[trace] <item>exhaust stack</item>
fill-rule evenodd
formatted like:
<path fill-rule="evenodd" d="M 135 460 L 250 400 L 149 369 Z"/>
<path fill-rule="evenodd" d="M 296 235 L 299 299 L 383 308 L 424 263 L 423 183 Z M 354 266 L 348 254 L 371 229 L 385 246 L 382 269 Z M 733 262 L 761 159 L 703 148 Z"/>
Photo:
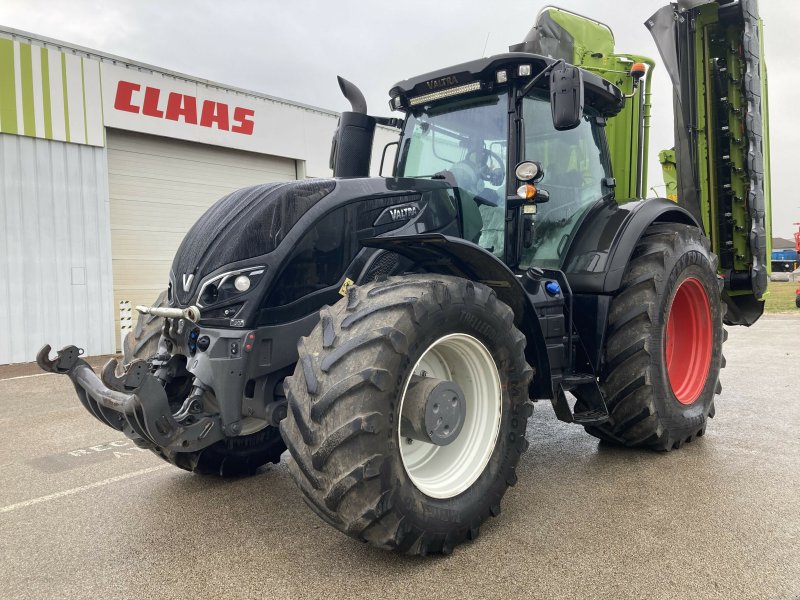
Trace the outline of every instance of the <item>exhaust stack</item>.
<path fill-rule="evenodd" d="M 376 119 L 367 115 L 367 104 L 362 92 L 352 83 L 341 77 L 337 77 L 340 88 L 344 96 L 351 103 L 351 111 L 346 111 L 342 113 L 332 141 L 330 164 L 334 177 L 369 177 L 373 138 L 376 123 Z"/>

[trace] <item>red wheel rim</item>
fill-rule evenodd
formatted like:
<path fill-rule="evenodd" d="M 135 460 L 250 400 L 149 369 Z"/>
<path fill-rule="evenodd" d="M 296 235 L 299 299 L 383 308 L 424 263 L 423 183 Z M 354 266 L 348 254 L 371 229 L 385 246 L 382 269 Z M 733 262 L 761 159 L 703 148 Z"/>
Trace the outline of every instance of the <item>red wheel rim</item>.
<path fill-rule="evenodd" d="M 665 354 L 667 370 L 672 391 L 676 398 L 681 404 L 690 405 L 698 399 L 705 385 L 711 362 L 713 346 L 713 337 L 710 304 L 708 296 L 702 283 L 697 278 L 686 278 L 677 289 L 670 307 L 667 323 L 665 343 Z"/>

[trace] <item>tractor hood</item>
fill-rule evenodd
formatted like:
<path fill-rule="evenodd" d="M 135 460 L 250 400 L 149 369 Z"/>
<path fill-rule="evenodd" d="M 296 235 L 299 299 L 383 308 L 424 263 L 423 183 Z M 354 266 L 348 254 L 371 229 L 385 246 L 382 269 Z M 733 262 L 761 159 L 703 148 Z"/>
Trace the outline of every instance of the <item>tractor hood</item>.
<path fill-rule="evenodd" d="M 362 272 L 380 270 L 380 265 L 366 264 L 373 251 L 362 246 L 361 240 L 387 235 L 439 232 L 448 235 L 459 235 L 454 192 L 445 180 L 368 177 L 364 178 L 334 178 L 264 184 L 241 189 L 222 198 L 204 213 L 186 235 L 175 256 L 170 273 L 169 303 L 173 307 L 197 306 L 202 312 L 201 322 L 206 325 L 242 327 L 255 322 L 286 322 L 309 314 L 326 303 L 336 302 L 344 279 L 358 280 Z M 235 287 L 235 280 L 246 272 L 248 281 Z"/>
<path fill-rule="evenodd" d="M 201 280 L 210 273 L 226 265 L 263 255 L 273 251 L 289 231 L 308 210 L 332 191 L 337 183 L 332 179 L 316 179 L 312 180 L 263 184 L 238 190 L 220 199 L 200 217 L 185 236 L 175 256 L 172 266 L 173 289 L 179 302 L 185 304 L 191 301 Z"/>

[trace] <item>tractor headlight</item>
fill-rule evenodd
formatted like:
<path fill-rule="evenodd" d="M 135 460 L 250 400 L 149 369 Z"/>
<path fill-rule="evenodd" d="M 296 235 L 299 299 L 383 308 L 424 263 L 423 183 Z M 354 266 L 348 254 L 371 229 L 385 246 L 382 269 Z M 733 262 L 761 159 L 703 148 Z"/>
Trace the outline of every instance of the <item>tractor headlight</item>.
<path fill-rule="evenodd" d="M 200 288 L 197 305 L 202 308 L 230 301 L 253 288 L 264 274 L 266 270 L 266 266 L 257 266 L 220 274 L 205 281 Z"/>
<path fill-rule="evenodd" d="M 542 171 L 541 167 L 538 163 L 531 161 L 525 161 L 518 164 L 515 169 L 515 176 L 520 181 L 527 182 L 537 179 Z"/>
<path fill-rule="evenodd" d="M 251 286 L 251 281 L 248 276 L 243 274 L 236 277 L 234 281 L 234 285 L 235 289 L 241 292 L 247 291 Z"/>

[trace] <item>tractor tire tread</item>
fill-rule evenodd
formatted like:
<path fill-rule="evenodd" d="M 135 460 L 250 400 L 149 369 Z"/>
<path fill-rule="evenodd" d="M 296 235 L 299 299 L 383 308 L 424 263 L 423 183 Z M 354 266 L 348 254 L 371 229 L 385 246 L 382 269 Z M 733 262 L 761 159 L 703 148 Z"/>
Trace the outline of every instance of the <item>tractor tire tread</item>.
<path fill-rule="evenodd" d="M 281 421 L 280 430 L 290 452 L 289 470 L 299 487 L 307 504 L 325 521 L 346 534 L 377 547 L 419 555 L 450 552 L 457 543 L 477 537 L 481 522 L 493 513 L 490 509 L 452 535 L 431 535 L 410 524 L 395 502 L 394 489 L 385 480 L 392 447 L 384 440 L 392 438 L 393 423 L 389 419 L 389 399 L 402 382 L 397 380 L 397 367 L 405 358 L 421 318 L 433 307 L 475 303 L 493 306 L 504 323 L 513 324 L 513 314 L 510 308 L 497 300 L 493 291 L 482 285 L 448 276 L 418 275 L 411 278 L 393 277 L 348 289 L 344 299 L 329 309 L 331 333 L 319 325 L 300 345 L 300 366 L 285 382 L 290 406 L 289 417 Z M 520 350 L 518 374 L 526 389 L 534 371 L 524 362 L 525 337 L 512 326 L 513 348 Z M 527 444 L 516 443 L 514 455 L 502 476 L 505 482 L 516 482 L 515 465 Z M 523 437 L 529 409 L 517 407 L 516 429 L 509 435 Z M 493 501 L 499 507 L 501 491 Z"/>
<path fill-rule="evenodd" d="M 611 419 L 606 423 L 584 427 L 587 433 L 607 443 L 635 447 L 645 447 L 661 451 L 671 451 L 704 435 L 707 417 L 714 417 L 713 400 L 704 415 L 693 420 L 687 433 L 683 428 L 679 437 L 666 425 L 654 402 L 654 379 L 653 364 L 658 358 L 661 348 L 651 348 L 651 330 L 657 322 L 659 291 L 670 273 L 664 271 L 688 243 L 700 244 L 705 250 L 710 266 L 716 271 L 717 259 L 709 250 L 709 243 L 695 227 L 667 223 L 656 223 L 649 227 L 635 248 L 627 270 L 623 277 L 621 290 L 613 300 L 609 314 L 609 324 L 604 352 L 601 382 Z M 722 389 L 716 380 L 713 385 L 716 394 Z M 581 410 L 581 401 L 579 397 L 576 410 Z M 723 356 L 719 361 L 724 368 L 725 362 Z M 727 331 L 720 337 L 727 340 Z"/>

